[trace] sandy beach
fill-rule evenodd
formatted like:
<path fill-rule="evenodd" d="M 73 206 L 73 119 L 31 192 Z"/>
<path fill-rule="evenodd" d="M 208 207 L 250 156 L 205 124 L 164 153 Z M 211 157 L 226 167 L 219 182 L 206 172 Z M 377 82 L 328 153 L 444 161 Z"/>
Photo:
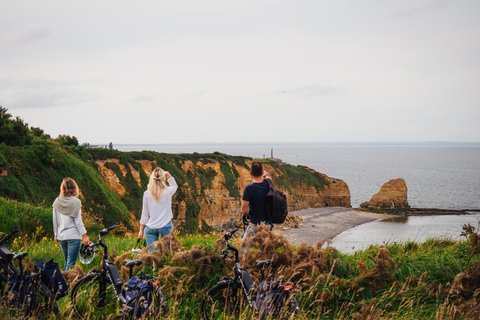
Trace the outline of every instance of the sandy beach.
<path fill-rule="evenodd" d="M 291 242 L 298 245 L 303 242 L 314 244 L 319 241 L 325 242 L 332 239 L 341 233 L 360 224 L 380 219 L 386 218 L 388 215 L 353 210 L 352 208 L 338 207 L 326 207 L 322 208 L 313 208 L 292 212 L 291 214 L 301 217 L 305 220 L 302 225 L 297 228 L 290 228 L 286 230 L 281 230 L 277 227 L 278 232 L 282 232 L 285 237 Z"/>

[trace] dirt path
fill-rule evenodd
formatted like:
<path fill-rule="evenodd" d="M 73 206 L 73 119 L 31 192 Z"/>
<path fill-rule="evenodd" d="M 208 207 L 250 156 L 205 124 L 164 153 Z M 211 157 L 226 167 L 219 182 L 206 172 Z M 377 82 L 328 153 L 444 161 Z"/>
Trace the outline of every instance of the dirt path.
<path fill-rule="evenodd" d="M 291 242 L 297 245 L 303 242 L 314 244 L 318 241 L 324 242 L 333 238 L 343 232 L 358 225 L 387 217 L 386 215 L 359 211 L 354 210 L 350 208 L 338 207 L 328 207 L 324 208 L 312 208 L 299 211 L 291 212 L 291 214 L 304 218 L 303 225 L 296 228 L 291 228 L 287 230 L 282 230 L 276 228 L 277 232 L 282 232 L 285 237 Z"/>

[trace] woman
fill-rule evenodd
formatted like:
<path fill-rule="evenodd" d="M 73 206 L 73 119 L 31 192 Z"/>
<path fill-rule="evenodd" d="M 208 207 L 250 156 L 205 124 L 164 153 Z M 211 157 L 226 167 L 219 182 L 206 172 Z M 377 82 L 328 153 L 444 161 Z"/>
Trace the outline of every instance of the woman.
<path fill-rule="evenodd" d="M 173 228 L 172 220 L 173 216 L 171 206 L 171 198 L 178 188 L 175 180 L 168 171 L 167 172 L 160 168 L 156 168 L 151 174 L 149 183 L 143 197 L 143 204 L 140 222 L 140 230 L 138 236 L 139 239 L 143 239 L 144 234 L 148 246 L 159 240 L 159 236 L 163 237 L 164 236 L 170 234 Z M 155 250 L 153 247 L 148 250 L 151 251 Z M 166 181 L 168 181 L 168 187 L 166 182 Z"/>
<path fill-rule="evenodd" d="M 75 266 L 81 245 L 82 240 L 85 245 L 89 245 L 91 243 L 87 235 L 81 216 L 81 201 L 77 198 L 79 194 L 79 189 L 75 181 L 71 178 L 64 178 L 60 188 L 60 194 L 53 203 L 53 228 L 55 236 L 55 240 L 60 244 L 65 259 L 64 270 L 66 271 Z"/>

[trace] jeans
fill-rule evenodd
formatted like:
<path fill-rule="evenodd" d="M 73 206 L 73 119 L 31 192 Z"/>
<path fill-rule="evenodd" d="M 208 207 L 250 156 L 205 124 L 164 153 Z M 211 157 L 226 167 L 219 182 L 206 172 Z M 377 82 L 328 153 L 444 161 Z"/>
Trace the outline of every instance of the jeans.
<path fill-rule="evenodd" d="M 259 224 L 257 224 L 253 226 L 250 224 L 249 224 L 245 231 L 243 236 L 242 241 L 246 241 L 246 239 L 248 239 L 247 235 L 251 230 L 255 229 L 259 226 Z M 273 225 L 269 222 L 265 222 L 266 225 L 270 225 L 270 231 L 273 230 Z M 254 230 L 252 234 L 250 235 L 256 235 L 258 231 Z"/>
<path fill-rule="evenodd" d="M 75 266 L 79 253 L 81 245 L 82 240 L 78 239 L 73 239 L 71 240 L 60 240 L 59 242 L 65 259 L 64 270 L 65 271 L 69 270 L 70 269 Z"/>
<path fill-rule="evenodd" d="M 159 239 L 159 236 L 163 237 L 170 234 L 173 229 L 173 225 L 171 221 L 164 226 L 164 227 L 157 229 L 152 229 L 146 226 L 144 232 L 147 244 L 147 246 L 149 246 Z M 149 252 L 156 250 L 156 249 L 152 247 L 153 248 L 149 248 Z"/>

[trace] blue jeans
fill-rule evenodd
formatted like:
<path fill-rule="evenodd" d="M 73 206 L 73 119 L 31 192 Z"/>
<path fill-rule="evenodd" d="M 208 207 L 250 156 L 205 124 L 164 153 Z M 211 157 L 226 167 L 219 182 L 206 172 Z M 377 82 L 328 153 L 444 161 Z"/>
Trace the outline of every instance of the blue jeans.
<path fill-rule="evenodd" d="M 173 229 L 173 225 L 171 221 L 164 226 L 164 227 L 157 229 L 152 229 L 146 226 L 144 232 L 147 244 L 147 246 L 149 246 L 159 239 L 159 237 L 163 237 L 170 234 Z M 153 247 L 149 249 L 149 253 L 150 252 L 157 250 Z"/>
<path fill-rule="evenodd" d="M 71 240 L 60 240 L 59 242 L 65 259 L 64 270 L 65 271 L 69 270 L 70 269 L 75 266 L 79 253 L 81 245 L 82 240 L 78 239 L 73 239 Z"/>
<path fill-rule="evenodd" d="M 249 224 L 244 233 L 242 240 L 244 243 L 248 238 L 248 236 L 247 235 L 251 232 L 249 231 L 254 230 L 249 236 L 252 236 L 257 234 L 257 230 L 255 229 L 261 224 L 257 224 L 253 226 L 250 224 Z M 265 222 L 266 225 L 270 225 L 270 231 L 274 230 L 273 229 L 273 225 L 269 222 Z M 251 244 L 249 247 L 250 249 L 254 247 Z M 259 252 L 263 253 L 263 251 L 261 251 Z"/>

